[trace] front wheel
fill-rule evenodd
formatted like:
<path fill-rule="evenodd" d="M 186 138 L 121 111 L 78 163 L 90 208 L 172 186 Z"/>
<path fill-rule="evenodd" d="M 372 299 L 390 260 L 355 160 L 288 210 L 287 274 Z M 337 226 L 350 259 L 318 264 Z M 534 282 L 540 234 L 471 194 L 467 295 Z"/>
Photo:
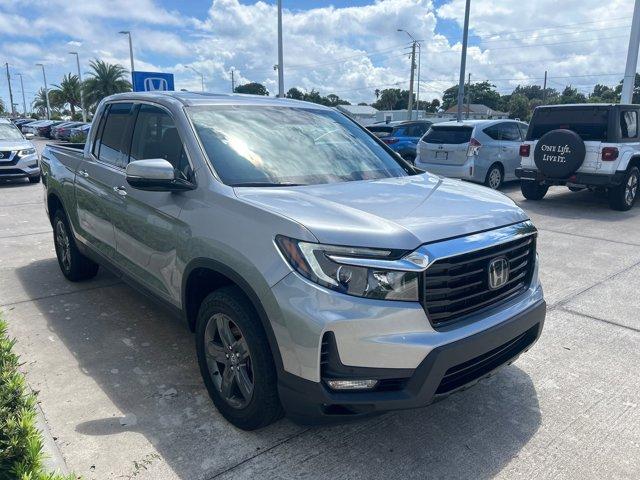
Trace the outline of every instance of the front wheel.
<path fill-rule="evenodd" d="M 484 184 L 488 187 L 494 190 L 498 190 L 503 182 L 503 174 L 502 170 L 500 166 L 495 164 L 490 167 L 487 173 Z"/>
<path fill-rule="evenodd" d="M 638 191 L 638 187 L 640 180 L 640 171 L 637 166 L 629 169 L 620 185 L 612 188 L 609 191 L 609 201 L 611 209 L 622 211 L 626 211 L 632 208 L 636 200 Z"/>
<path fill-rule="evenodd" d="M 248 299 L 238 287 L 224 287 L 208 295 L 203 302 L 199 311 L 196 328 L 196 344 L 199 367 L 206 387 L 217 409 L 230 423 L 244 430 L 254 430 L 268 425 L 279 419 L 283 414 L 277 390 L 277 377 L 275 365 L 268 341 L 257 314 Z"/>
<path fill-rule="evenodd" d="M 521 191 L 523 195 L 526 199 L 535 201 L 542 200 L 546 194 L 548 190 L 548 185 L 544 185 L 533 181 L 527 181 L 523 180 L 521 183 Z"/>

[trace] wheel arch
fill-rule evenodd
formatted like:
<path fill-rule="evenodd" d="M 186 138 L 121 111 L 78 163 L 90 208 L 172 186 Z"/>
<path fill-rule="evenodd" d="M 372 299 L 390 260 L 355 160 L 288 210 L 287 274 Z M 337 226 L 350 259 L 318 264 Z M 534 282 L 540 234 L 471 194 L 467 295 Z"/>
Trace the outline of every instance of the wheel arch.
<path fill-rule="evenodd" d="M 200 305 L 206 296 L 218 289 L 225 286 L 236 286 L 241 289 L 257 313 L 268 340 L 278 372 L 283 371 L 283 362 L 274 332 L 265 309 L 258 295 L 250 284 L 240 274 L 230 267 L 215 260 L 206 258 L 197 258 L 189 262 L 183 276 L 182 285 L 182 310 L 190 329 L 195 332 L 195 325 Z"/>
<path fill-rule="evenodd" d="M 47 195 L 47 211 L 50 223 L 53 225 L 53 219 L 57 210 L 62 209 L 64 212 L 64 206 L 62 201 L 59 195 L 55 192 L 49 192 Z"/>

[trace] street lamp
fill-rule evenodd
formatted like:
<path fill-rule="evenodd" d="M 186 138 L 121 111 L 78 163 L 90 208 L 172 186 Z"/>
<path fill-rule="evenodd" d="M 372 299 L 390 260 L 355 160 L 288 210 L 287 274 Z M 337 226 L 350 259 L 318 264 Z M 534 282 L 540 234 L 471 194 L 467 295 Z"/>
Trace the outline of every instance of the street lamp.
<path fill-rule="evenodd" d="M 133 86 L 134 79 L 133 77 L 135 68 L 134 67 L 134 58 L 133 54 L 132 41 L 131 32 L 129 31 L 120 31 L 119 34 L 129 35 L 128 36 L 129 47 L 130 53 L 131 73 L 132 79 L 132 88 Z"/>
<path fill-rule="evenodd" d="M 418 40 L 417 41 L 413 35 L 407 31 L 403 29 L 397 29 L 398 32 L 404 32 L 411 38 L 412 42 L 411 70 L 410 79 L 409 99 L 408 104 L 408 112 L 409 120 L 412 120 L 413 100 L 414 72 L 416 67 L 415 58 L 415 54 L 416 46 L 418 49 L 418 75 L 417 98 L 417 110 L 419 110 L 420 88 L 420 75 L 421 53 L 421 46 Z"/>
<path fill-rule="evenodd" d="M 464 90 L 465 74 L 467 50 L 468 38 L 470 7 L 470 0 L 466 0 L 465 11 L 461 57 L 458 91 L 457 108 L 457 121 L 462 122 L 462 113 L 464 98 Z"/>
<path fill-rule="evenodd" d="M 80 98 L 82 113 L 83 122 L 87 124 L 87 118 L 85 106 L 84 101 L 83 89 L 81 71 L 80 67 L 79 56 L 77 52 L 68 52 L 72 55 L 75 55 L 77 63 L 77 68 L 80 87 Z"/>
<path fill-rule="evenodd" d="M 49 93 L 47 85 L 46 75 L 44 65 L 45 64 L 39 63 L 34 64 L 41 67 L 42 69 L 44 84 L 45 95 L 46 99 L 47 119 L 49 120 L 51 115 L 51 111 L 49 97 Z"/>
<path fill-rule="evenodd" d="M 193 67 L 188 65 L 186 65 L 186 68 L 188 68 L 195 72 L 196 74 L 200 75 L 201 79 L 201 84 L 202 92 L 206 91 L 205 90 L 204 79 L 204 75 Z"/>

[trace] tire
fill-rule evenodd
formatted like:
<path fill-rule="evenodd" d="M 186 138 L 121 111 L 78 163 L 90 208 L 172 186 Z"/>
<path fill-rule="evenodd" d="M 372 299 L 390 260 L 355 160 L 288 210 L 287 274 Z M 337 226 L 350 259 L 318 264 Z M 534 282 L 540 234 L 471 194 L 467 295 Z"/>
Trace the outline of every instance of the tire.
<path fill-rule="evenodd" d="M 543 199 L 546 194 L 548 190 L 548 185 L 544 185 L 533 181 L 521 181 L 521 191 L 523 195 L 526 199 L 531 200 L 538 201 Z"/>
<path fill-rule="evenodd" d="M 484 185 L 494 190 L 498 190 L 502 185 L 504 179 L 503 170 L 499 164 L 493 164 L 488 170 L 485 178 Z"/>
<path fill-rule="evenodd" d="M 63 210 L 59 209 L 54 213 L 53 226 L 54 243 L 56 254 L 60 268 L 64 276 L 70 281 L 75 282 L 91 279 L 97 275 L 99 265 L 79 252 L 67 219 Z"/>
<path fill-rule="evenodd" d="M 40 175 L 36 175 L 38 176 L 29 177 L 29 182 L 33 184 L 35 184 L 40 183 L 41 179 L 41 177 Z"/>
<path fill-rule="evenodd" d="M 214 404 L 226 420 L 242 430 L 255 430 L 266 426 L 280 419 L 284 414 L 277 390 L 277 375 L 272 353 L 266 336 L 257 314 L 248 299 L 238 287 L 231 286 L 219 289 L 208 295 L 201 304 L 196 322 L 196 345 L 198 362 L 205 385 Z"/>
<path fill-rule="evenodd" d="M 640 170 L 636 167 L 631 167 L 627 172 L 621 184 L 620 185 L 609 189 L 609 204 L 612 209 L 620 211 L 626 211 L 632 208 L 638 196 L 638 188 L 640 181 Z"/>

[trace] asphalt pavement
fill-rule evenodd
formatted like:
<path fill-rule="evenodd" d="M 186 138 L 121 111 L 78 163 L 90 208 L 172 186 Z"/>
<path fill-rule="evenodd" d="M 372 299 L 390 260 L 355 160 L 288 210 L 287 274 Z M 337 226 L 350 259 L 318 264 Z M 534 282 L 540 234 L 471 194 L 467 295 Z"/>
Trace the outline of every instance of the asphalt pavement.
<path fill-rule="evenodd" d="M 502 190 L 528 212 L 538 229 L 541 276 L 549 308 L 543 336 L 532 350 L 488 380 L 427 408 L 391 413 L 364 421 L 329 427 L 301 427 L 285 419 L 258 432 L 243 432 L 227 424 L 211 404 L 197 369 L 193 336 L 183 323 L 103 269 L 90 282 L 71 284 L 61 276 L 55 257 L 51 229 L 42 206 L 43 186 L 17 182 L 0 182 L 0 306 L 7 319 L 31 387 L 37 390 L 48 428 L 69 469 L 88 479 L 324 478 L 329 479 L 426 478 L 640 478 L 640 204 L 628 213 L 611 211 L 605 197 L 586 191 L 574 193 L 565 188 L 553 187 L 543 202 L 524 201 L 515 183 Z"/>

